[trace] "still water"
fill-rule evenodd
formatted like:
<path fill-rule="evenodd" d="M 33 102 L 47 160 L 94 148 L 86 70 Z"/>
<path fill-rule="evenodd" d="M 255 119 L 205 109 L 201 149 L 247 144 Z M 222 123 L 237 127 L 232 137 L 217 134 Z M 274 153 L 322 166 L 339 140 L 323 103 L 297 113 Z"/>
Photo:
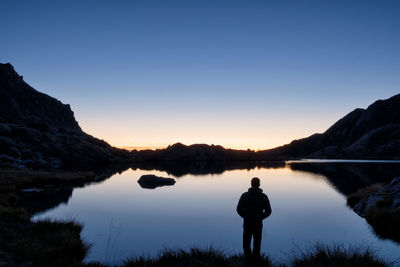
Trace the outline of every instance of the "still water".
<path fill-rule="evenodd" d="M 207 248 L 211 246 L 231 254 L 241 252 L 242 232 L 242 221 L 235 211 L 238 199 L 242 193 L 248 189 L 251 177 L 258 176 L 261 180 L 261 187 L 269 197 L 272 208 L 272 215 L 264 221 L 262 251 L 278 262 L 285 262 L 290 255 L 302 248 L 307 248 L 318 242 L 329 244 L 342 244 L 346 246 L 369 247 L 376 251 L 379 256 L 391 261 L 396 259 L 400 253 L 400 246 L 392 241 L 379 239 L 365 220 L 359 216 L 346 206 L 345 186 L 342 180 L 350 179 L 342 172 L 333 172 L 341 182 L 335 184 L 328 169 L 337 167 L 330 165 L 324 176 L 325 171 L 309 171 L 309 167 L 294 167 L 287 164 L 280 168 L 258 168 L 247 170 L 230 170 L 219 174 L 174 176 L 162 171 L 129 170 L 111 177 L 103 182 L 74 189 L 68 202 L 34 216 L 33 220 L 45 218 L 62 219 L 73 219 L 84 224 L 82 235 L 85 241 L 93 245 L 86 260 L 116 263 L 133 256 L 154 256 L 164 249 L 187 248 L 194 247 Z M 152 174 L 176 179 L 176 185 L 147 189 L 141 188 L 137 181 L 143 174 Z M 361 174 L 361 180 L 369 179 Z M 358 163 L 358 170 L 363 163 Z"/>

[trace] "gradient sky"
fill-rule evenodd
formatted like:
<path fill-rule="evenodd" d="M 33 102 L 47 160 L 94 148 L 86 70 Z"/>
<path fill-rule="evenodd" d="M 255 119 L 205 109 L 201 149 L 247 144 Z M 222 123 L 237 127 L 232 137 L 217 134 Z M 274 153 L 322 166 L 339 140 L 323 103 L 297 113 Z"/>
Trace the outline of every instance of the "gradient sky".
<path fill-rule="evenodd" d="M 150 146 L 162 147 L 179 141 L 188 144 L 197 143 L 220 144 L 226 147 L 261 149 L 277 146 L 316 132 L 323 132 L 337 120 L 357 107 L 366 107 L 375 100 L 387 98 L 400 92 L 400 1 L 206 1 L 0 1 L 0 63 L 10 62 L 29 84 L 41 91 L 70 104 L 81 127 L 89 133 L 117 146 Z"/>

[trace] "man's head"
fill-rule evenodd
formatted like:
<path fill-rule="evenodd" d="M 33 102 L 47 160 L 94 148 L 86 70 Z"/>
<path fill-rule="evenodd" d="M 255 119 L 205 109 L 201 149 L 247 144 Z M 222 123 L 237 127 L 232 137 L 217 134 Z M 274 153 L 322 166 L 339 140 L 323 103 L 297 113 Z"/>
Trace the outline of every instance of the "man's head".
<path fill-rule="evenodd" d="M 256 188 L 260 187 L 260 179 L 256 177 L 254 177 L 253 179 L 252 177 L 251 183 L 251 187 L 256 187 Z"/>

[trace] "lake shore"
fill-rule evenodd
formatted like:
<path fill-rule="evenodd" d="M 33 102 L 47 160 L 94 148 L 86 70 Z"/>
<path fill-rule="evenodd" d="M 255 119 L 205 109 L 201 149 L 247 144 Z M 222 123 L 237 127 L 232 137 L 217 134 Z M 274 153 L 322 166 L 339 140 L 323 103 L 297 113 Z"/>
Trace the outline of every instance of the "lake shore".
<path fill-rule="evenodd" d="M 381 183 L 372 185 L 361 189 L 357 192 L 350 195 L 347 200 L 348 205 L 360 216 L 365 218 L 370 225 L 371 225 L 378 236 L 384 239 L 390 239 L 400 244 L 400 231 L 399 227 L 400 223 L 400 176 L 387 183 Z"/>

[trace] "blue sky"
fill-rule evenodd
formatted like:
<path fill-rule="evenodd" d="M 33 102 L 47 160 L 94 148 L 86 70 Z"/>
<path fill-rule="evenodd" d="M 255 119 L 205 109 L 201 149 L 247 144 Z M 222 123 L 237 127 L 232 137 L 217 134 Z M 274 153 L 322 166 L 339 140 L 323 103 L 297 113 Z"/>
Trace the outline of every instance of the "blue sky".
<path fill-rule="evenodd" d="M 0 1 L 0 8 L 0 62 L 10 62 L 29 84 L 39 90 L 70 104 L 80 124 L 84 130 L 117 146 L 165 146 L 175 142 L 220 144 L 228 147 L 262 149 L 280 145 L 316 132 L 323 132 L 338 119 L 357 107 L 366 107 L 377 99 L 384 99 L 400 92 L 400 2 L 394 1 L 204 1 Z"/>

